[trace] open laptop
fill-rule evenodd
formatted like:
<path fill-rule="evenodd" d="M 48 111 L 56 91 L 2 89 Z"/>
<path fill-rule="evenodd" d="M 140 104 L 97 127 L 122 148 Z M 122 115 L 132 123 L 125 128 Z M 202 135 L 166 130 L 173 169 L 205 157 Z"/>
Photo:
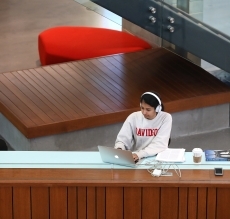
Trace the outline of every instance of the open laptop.
<path fill-rule="evenodd" d="M 134 161 L 132 154 L 132 152 L 130 151 L 125 150 L 115 149 L 111 147 L 103 146 L 98 146 L 99 152 L 101 156 L 102 161 L 106 163 L 110 163 L 120 165 L 133 167 L 137 164 Z"/>

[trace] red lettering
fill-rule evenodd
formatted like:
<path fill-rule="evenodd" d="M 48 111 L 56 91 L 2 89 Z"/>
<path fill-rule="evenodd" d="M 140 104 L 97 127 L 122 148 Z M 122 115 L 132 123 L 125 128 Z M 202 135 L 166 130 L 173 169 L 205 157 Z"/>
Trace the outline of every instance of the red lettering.
<path fill-rule="evenodd" d="M 146 136 L 153 136 L 153 132 L 152 129 L 148 129 L 148 135 Z"/>
<path fill-rule="evenodd" d="M 145 136 L 145 129 L 141 129 L 141 136 Z"/>
<path fill-rule="evenodd" d="M 141 135 L 140 130 L 141 129 L 136 128 L 136 133 L 139 137 Z"/>
<path fill-rule="evenodd" d="M 156 136 L 158 132 L 158 129 L 140 129 L 136 128 L 136 135 L 141 136 Z"/>
<path fill-rule="evenodd" d="M 155 137 L 157 135 L 158 131 L 158 129 L 153 129 L 154 135 Z"/>

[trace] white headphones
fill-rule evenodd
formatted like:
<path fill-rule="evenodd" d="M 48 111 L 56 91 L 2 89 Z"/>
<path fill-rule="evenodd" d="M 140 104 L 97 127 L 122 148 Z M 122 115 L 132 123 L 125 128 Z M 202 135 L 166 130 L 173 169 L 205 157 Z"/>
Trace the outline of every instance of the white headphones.
<path fill-rule="evenodd" d="M 158 100 L 159 104 L 156 108 L 155 111 L 157 112 L 161 112 L 162 109 L 161 102 L 160 98 L 155 94 L 151 92 L 146 92 L 144 93 L 143 93 L 141 97 L 146 94 L 149 94 L 153 96 Z"/>

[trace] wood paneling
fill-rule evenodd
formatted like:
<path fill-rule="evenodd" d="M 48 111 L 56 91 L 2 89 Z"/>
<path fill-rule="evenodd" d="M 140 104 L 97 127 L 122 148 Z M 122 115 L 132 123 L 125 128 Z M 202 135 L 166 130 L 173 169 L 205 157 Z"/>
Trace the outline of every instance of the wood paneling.
<path fill-rule="evenodd" d="M 51 218 L 49 216 L 50 211 L 49 206 L 50 199 L 49 192 L 49 188 L 47 187 L 32 187 L 31 190 L 31 218 L 35 219 L 39 219 L 41 218 L 43 219 L 47 219 Z"/>
<path fill-rule="evenodd" d="M 13 190 L 13 199 L 12 197 L 13 203 L 13 210 L 12 208 L 13 219 L 22 219 L 20 218 L 27 219 L 31 219 L 31 206 L 30 191 L 30 187 L 14 187 Z"/>
<path fill-rule="evenodd" d="M 3 219 L 13 219 L 13 204 L 12 200 L 13 196 L 12 191 L 12 187 L 0 187 L 0 218 Z"/>
<path fill-rule="evenodd" d="M 229 211 L 230 195 L 230 189 L 228 188 L 217 188 L 216 201 L 216 218 L 220 219 L 223 218 L 229 219 L 230 218 Z"/>
<path fill-rule="evenodd" d="M 105 219 L 106 217 L 106 195 L 105 197 L 106 188 L 104 187 L 97 187 L 96 192 L 96 218 L 99 219 Z"/>
<path fill-rule="evenodd" d="M 77 215 L 77 188 L 75 187 L 68 187 L 68 205 L 67 209 L 68 215 L 68 219 L 74 219 L 78 218 Z"/>
<path fill-rule="evenodd" d="M 215 219 L 216 217 L 216 204 L 217 206 L 216 199 L 217 201 L 216 196 L 216 189 L 215 187 L 213 188 L 207 188 L 208 193 L 207 194 L 207 218 L 210 219 Z"/>
<path fill-rule="evenodd" d="M 87 215 L 87 219 L 96 219 L 96 213 L 97 211 L 96 206 L 97 208 L 96 203 L 96 188 L 94 187 L 88 187 L 87 190 L 86 199 L 87 197 L 86 209 Z"/>
<path fill-rule="evenodd" d="M 130 218 L 137 219 L 141 218 L 142 212 L 142 192 L 141 188 L 131 187 L 127 187 L 129 188 L 124 188 L 124 205 L 123 209 L 124 212 L 123 217 L 126 218 Z"/>
<path fill-rule="evenodd" d="M 166 177 L 153 177 L 145 170 L 116 170 L 107 178 L 95 180 L 98 172 L 93 169 L 89 169 L 83 173 L 80 169 L 75 169 L 71 171 L 65 170 L 66 174 L 60 169 L 53 169 L 53 173 L 50 178 L 46 178 L 50 170 L 38 169 L 7 169 L 9 171 L 0 168 L 0 218 L 3 219 L 63 219 L 111 219 L 115 218 L 124 219 L 146 219 L 150 218 L 155 219 L 194 219 L 216 219 L 229 218 L 230 187 L 229 180 L 230 170 L 225 170 L 224 176 L 220 177 L 213 176 L 213 170 L 183 170 L 181 180 L 178 176 Z M 70 178 L 71 175 L 75 175 L 75 178 Z M 203 178 L 199 178 L 202 174 Z"/>
<path fill-rule="evenodd" d="M 115 219 L 120 218 L 124 218 L 123 212 L 124 210 L 124 195 L 123 188 L 121 187 L 107 187 L 106 190 L 106 218 Z"/>
<path fill-rule="evenodd" d="M 50 209 L 50 219 L 67 219 L 67 214 L 68 210 L 67 205 L 67 187 L 50 187 L 50 203 L 49 201 Z"/>
<path fill-rule="evenodd" d="M 197 219 L 200 219 L 207 218 L 207 188 L 198 188 L 197 201 L 198 202 L 197 209 L 198 214 L 197 215 Z"/>
<path fill-rule="evenodd" d="M 162 48 L 153 48 L 153 49 L 132 53 L 121 54 L 73 62 L 40 67 L 31 69 L 4 73 L 0 75 L 0 112 L 10 121 L 28 138 L 35 138 L 41 136 L 49 135 L 116 123 L 123 122 L 130 113 L 139 110 L 139 100 L 142 93 L 149 90 L 154 90 L 160 94 L 166 110 L 170 113 L 221 104 L 230 102 L 230 88 L 208 73 L 201 68 L 182 58 Z"/>
<path fill-rule="evenodd" d="M 178 188 L 161 188 L 160 203 L 160 218 L 163 219 L 169 219 L 167 218 L 176 219 L 178 218 Z"/>
<path fill-rule="evenodd" d="M 77 195 L 77 214 L 78 218 L 86 219 L 87 217 L 87 188 L 82 186 L 80 186 L 79 188 L 78 186 Z"/>
<path fill-rule="evenodd" d="M 198 211 L 197 204 L 198 206 L 197 193 L 197 187 L 192 187 L 194 188 L 188 188 L 188 213 L 187 218 L 190 219 L 196 219 L 197 217 Z"/>
<path fill-rule="evenodd" d="M 188 194 L 188 188 L 184 187 L 180 187 L 178 193 L 179 191 L 178 198 L 179 196 L 178 211 L 178 219 L 180 219 L 187 218 L 188 212 L 188 198 L 187 200 Z"/>
<path fill-rule="evenodd" d="M 160 195 L 160 188 L 158 187 L 154 187 L 147 187 L 142 189 L 142 218 L 144 219 L 148 219 L 150 218 L 155 219 L 159 219 L 160 217 L 160 200 L 161 202 Z"/>

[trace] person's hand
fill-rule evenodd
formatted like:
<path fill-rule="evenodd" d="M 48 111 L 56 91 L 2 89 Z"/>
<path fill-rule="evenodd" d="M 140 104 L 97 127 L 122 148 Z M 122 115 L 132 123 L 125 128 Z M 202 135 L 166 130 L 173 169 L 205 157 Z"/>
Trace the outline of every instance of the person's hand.
<path fill-rule="evenodd" d="M 134 161 L 136 164 L 139 160 L 139 156 L 138 158 L 137 154 L 133 153 L 133 155 L 132 153 Z"/>

